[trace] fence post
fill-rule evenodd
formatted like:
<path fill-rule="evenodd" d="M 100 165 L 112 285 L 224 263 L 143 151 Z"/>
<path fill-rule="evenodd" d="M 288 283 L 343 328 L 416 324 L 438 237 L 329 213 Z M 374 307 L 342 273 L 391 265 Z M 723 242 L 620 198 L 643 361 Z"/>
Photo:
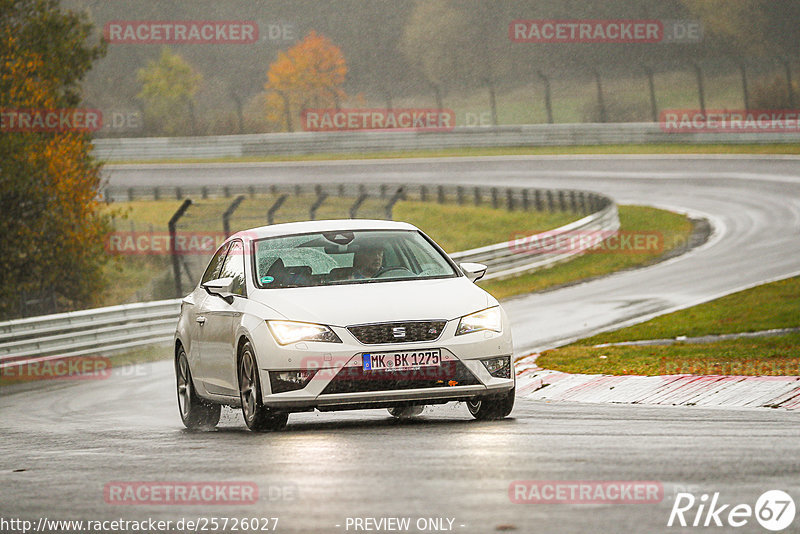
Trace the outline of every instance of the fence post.
<path fill-rule="evenodd" d="M 437 201 L 440 205 L 445 203 L 445 199 L 444 186 L 440 185 L 438 186 L 437 187 Z"/>
<path fill-rule="evenodd" d="M 482 202 L 482 195 L 480 187 L 476 186 L 473 191 L 474 203 L 475 206 L 479 206 Z"/>
<path fill-rule="evenodd" d="M 268 210 L 267 215 L 267 220 L 269 225 L 274 224 L 274 216 L 275 214 L 289 196 L 288 194 L 281 194 L 276 200 Z"/>
<path fill-rule="evenodd" d="M 536 70 L 537 74 L 544 84 L 545 104 L 548 122 L 550 124 L 554 124 L 551 97 L 551 91 L 549 78 L 540 70 Z"/>
<path fill-rule="evenodd" d="M 705 115 L 705 97 L 703 79 L 702 70 L 700 66 L 696 63 L 692 63 L 693 67 L 695 71 L 696 75 L 698 90 L 699 103 L 701 112 Z"/>
<path fill-rule="evenodd" d="M 515 207 L 514 204 L 514 193 L 513 189 L 507 187 L 506 192 L 507 210 L 509 211 L 513 211 Z"/>
<path fill-rule="evenodd" d="M 749 94 L 747 81 L 746 66 L 743 60 L 739 64 L 739 68 L 740 70 L 742 87 L 744 108 L 746 110 L 750 110 L 749 99 Z"/>
<path fill-rule="evenodd" d="M 396 191 L 390 199 L 388 203 L 385 208 L 385 215 L 387 220 L 392 220 L 393 210 L 394 205 L 404 196 L 404 191 L 401 185 Z"/>
<path fill-rule="evenodd" d="M 309 213 L 310 220 L 315 220 L 317 210 L 324 202 L 328 198 L 328 194 L 322 191 L 318 185 L 317 190 L 317 198 L 310 208 Z"/>
<path fill-rule="evenodd" d="M 594 75 L 596 81 L 597 97 L 598 105 L 600 116 L 599 118 L 601 123 L 607 122 L 607 116 L 602 87 L 601 78 L 599 72 L 594 69 L 592 71 Z"/>
<path fill-rule="evenodd" d="M 364 192 L 362 192 L 351 206 L 349 210 L 349 218 L 355 219 L 358 211 L 363 203 L 369 196 Z"/>
<path fill-rule="evenodd" d="M 794 100 L 793 85 L 791 73 L 791 68 L 790 64 L 788 60 L 783 61 L 784 66 L 787 84 L 787 93 L 789 101 L 789 106 L 792 110 L 794 107 Z"/>
<path fill-rule="evenodd" d="M 186 198 L 170 219 L 168 223 L 168 229 L 170 237 L 170 250 L 173 269 L 174 280 L 176 289 L 175 297 L 179 299 L 182 295 L 182 289 L 180 264 L 176 246 L 176 225 L 179 219 L 181 218 L 192 203 L 192 199 Z"/>
<path fill-rule="evenodd" d="M 643 68 L 648 80 L 648 85 L 650 98 L 652 119 L 654 123 L 659 121 L 654 82 L 654 74 L 651 68 L 643 65 Z"/>
<path fill-rule="evenodd" d="M 492 206 L 495 209 L 497 209 L 499 204 L 498 193 L 498 192 L 497 188 L 493 187 L 491 190 Z"/>
<path fill-rule="evenodd" d="M 498 119 L 496 99 L 495 88 L 492 79 L 488 77 L 484 79 L 488 87 L 489 91 L 489 101 L 493 126 L 498 126 Z"/>
<path fill-rule="evenodd" d="M 226 240 L 231 234 L 230 229 L 230 218 L 234 212 L 245 198 L 245 195 L 238 195 L 234 200 L 228 207 L 225 211 L 222 216 L 223 228 Z"/>

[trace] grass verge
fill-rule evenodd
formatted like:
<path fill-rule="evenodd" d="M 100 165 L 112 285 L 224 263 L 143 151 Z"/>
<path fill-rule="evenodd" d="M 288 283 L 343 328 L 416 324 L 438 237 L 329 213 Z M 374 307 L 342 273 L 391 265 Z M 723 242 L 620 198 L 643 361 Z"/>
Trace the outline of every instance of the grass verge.
<path fill-rule="evenodd" d="M 634 326 L 586 338 L 568 346 L 544 352 L 537 360 L 537 364 L 545 368 L 574 373 L 631 374 L 653 375 L 662 374 L 722 374 L 775 376 L 800 375 L 800 334 L 794 333 L 772 337 L 731 339 L 712 343 L 680 343 L 669 345 L 594 347 L 599 344 L 641 340 L 738 333 L 800 326 L 800 277 L 794 277 L 745 290 L 710 302 L 662 316 Z"/>
<path fill-rule="evenodd" d="M 638 206 L 619 206 L 620 229 L 623 234 L 648 236 L 653 235 L 660 236 L 660 246 L 649 249 L 637 248 L 631 251 L 614 252 L 613 247 L 603 248 L 549 268 L 521 275 L 510 279 L 478 282 L 483 288 L 500 300 L 523 294 L 555 288 L 610 274 L 617 271 L 639 267 L 655 263 L 675 249 L 687 245 L 692 231 L 692 223 L 686 216 L 655 208 Z"/>

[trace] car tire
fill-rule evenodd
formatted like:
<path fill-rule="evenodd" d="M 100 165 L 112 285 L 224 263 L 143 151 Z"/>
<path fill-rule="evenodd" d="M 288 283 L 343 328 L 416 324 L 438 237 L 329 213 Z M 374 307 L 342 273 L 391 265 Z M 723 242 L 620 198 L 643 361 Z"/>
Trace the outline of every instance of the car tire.
<path fill-rule="evenodd" d="M 181 345 L 176 360 L 176 373 L 177 391 L 179 412 L 184 425 L 190 429 L 214 428 L 219 422 L 221 411 L 221 405 L 203 400 L 198 396 L 194 386 L 190 368 L 184 348 Z"/>
<path fill-rule="evenodd" d="M 286 426 L 288 419 L 288 412 L 277 412 L 270 408 L 263 405 L 260 378 L 252 346 L 247 342 L 242 347 L 239 360 L 238 371 L 240 398 L 244 420 L 249 430 L 263 432 L 280 430 Z"/>
<path fill-rule="evenodd" d="M 473 417 L 479 420 L 493 420 L 505 418 L 510 414 L 513 408 L 515 399 L 515 388 L 513 388 L 506 393 L 499 395 L 484 397 L 480 397 L 467 401 L 467 406 Z"/>
<path fill-rule="evenodd" d="M 415 417 L 420 415 L 424 412 L 425 405 L 413 405 L 409 406 L 401 406 L 391 407 L 387 409 L 390 415 L 395 418 L 399 419 L 403 419 Z"/>

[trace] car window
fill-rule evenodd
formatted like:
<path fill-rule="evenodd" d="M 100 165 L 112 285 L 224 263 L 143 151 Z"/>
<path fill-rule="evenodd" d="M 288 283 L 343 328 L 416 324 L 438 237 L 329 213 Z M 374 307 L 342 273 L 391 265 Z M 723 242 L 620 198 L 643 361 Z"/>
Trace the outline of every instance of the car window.
<path fill-rule="evenodd" d="M 349 283 L 363 283 L 404 279 L 413 279 L 458 276 L 445 257 L 418 231 L 363 230 L 340 233 L 328 232 L 269 238 L 255 242 L 255 275 L 256 285 L 262 288 L 303 287 Z"/>
<path fill-rule="evenodd" d="M 225 244 L 215 253 L 208 265 L 201 279 L 201 284 L 202 284 L 220 277 L 218 275 L 221 266 L 226 254 L 229 244 Z"/>
<path fill-rule="evenodd" d="M 230 277 L 235 279 L 230 292 L 237 295 L 245 295 L 245 289 L 244 287 L 245 279 L 243 246 L 241 241 L 232 241 L 224 262 L 222 265 L 218 278 L 225 278 Z"/>

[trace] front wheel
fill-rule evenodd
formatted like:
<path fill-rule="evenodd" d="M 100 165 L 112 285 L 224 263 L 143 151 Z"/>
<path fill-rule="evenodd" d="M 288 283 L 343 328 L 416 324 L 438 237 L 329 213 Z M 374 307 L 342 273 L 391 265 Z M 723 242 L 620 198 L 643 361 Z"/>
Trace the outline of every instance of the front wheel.
<path fill-rule="evenodd" d="M 479 420 L 492 420 L 505 418 L 510 414 L 513 408 L 515 399 L 515 388 L 513 388 L 506 393 L 499 395 L 473 399 L 466 402 L 467 406 L 472 416 Z"/>
<path fill-rule="evenodd" d="M 213 428 L 220 422 L 221 405 L 205 401 L 198 396 L 194 388 L 190 369 L 185 351 L 181 346 L 176 363 L 177 392 L 180 415 L 183 423 L 188 429 Z"/>
<path fill-rule="evenodd" d="M 262 401 L 260 379 L 252 348 L 249 342 L 243 346 L 239 365 L 239 386 L 243 417 L 248 428 L 253 431 L 273 431 L 282 429 L 288 422 L 288 413 L 275 411 L 263 405 Z"/>

